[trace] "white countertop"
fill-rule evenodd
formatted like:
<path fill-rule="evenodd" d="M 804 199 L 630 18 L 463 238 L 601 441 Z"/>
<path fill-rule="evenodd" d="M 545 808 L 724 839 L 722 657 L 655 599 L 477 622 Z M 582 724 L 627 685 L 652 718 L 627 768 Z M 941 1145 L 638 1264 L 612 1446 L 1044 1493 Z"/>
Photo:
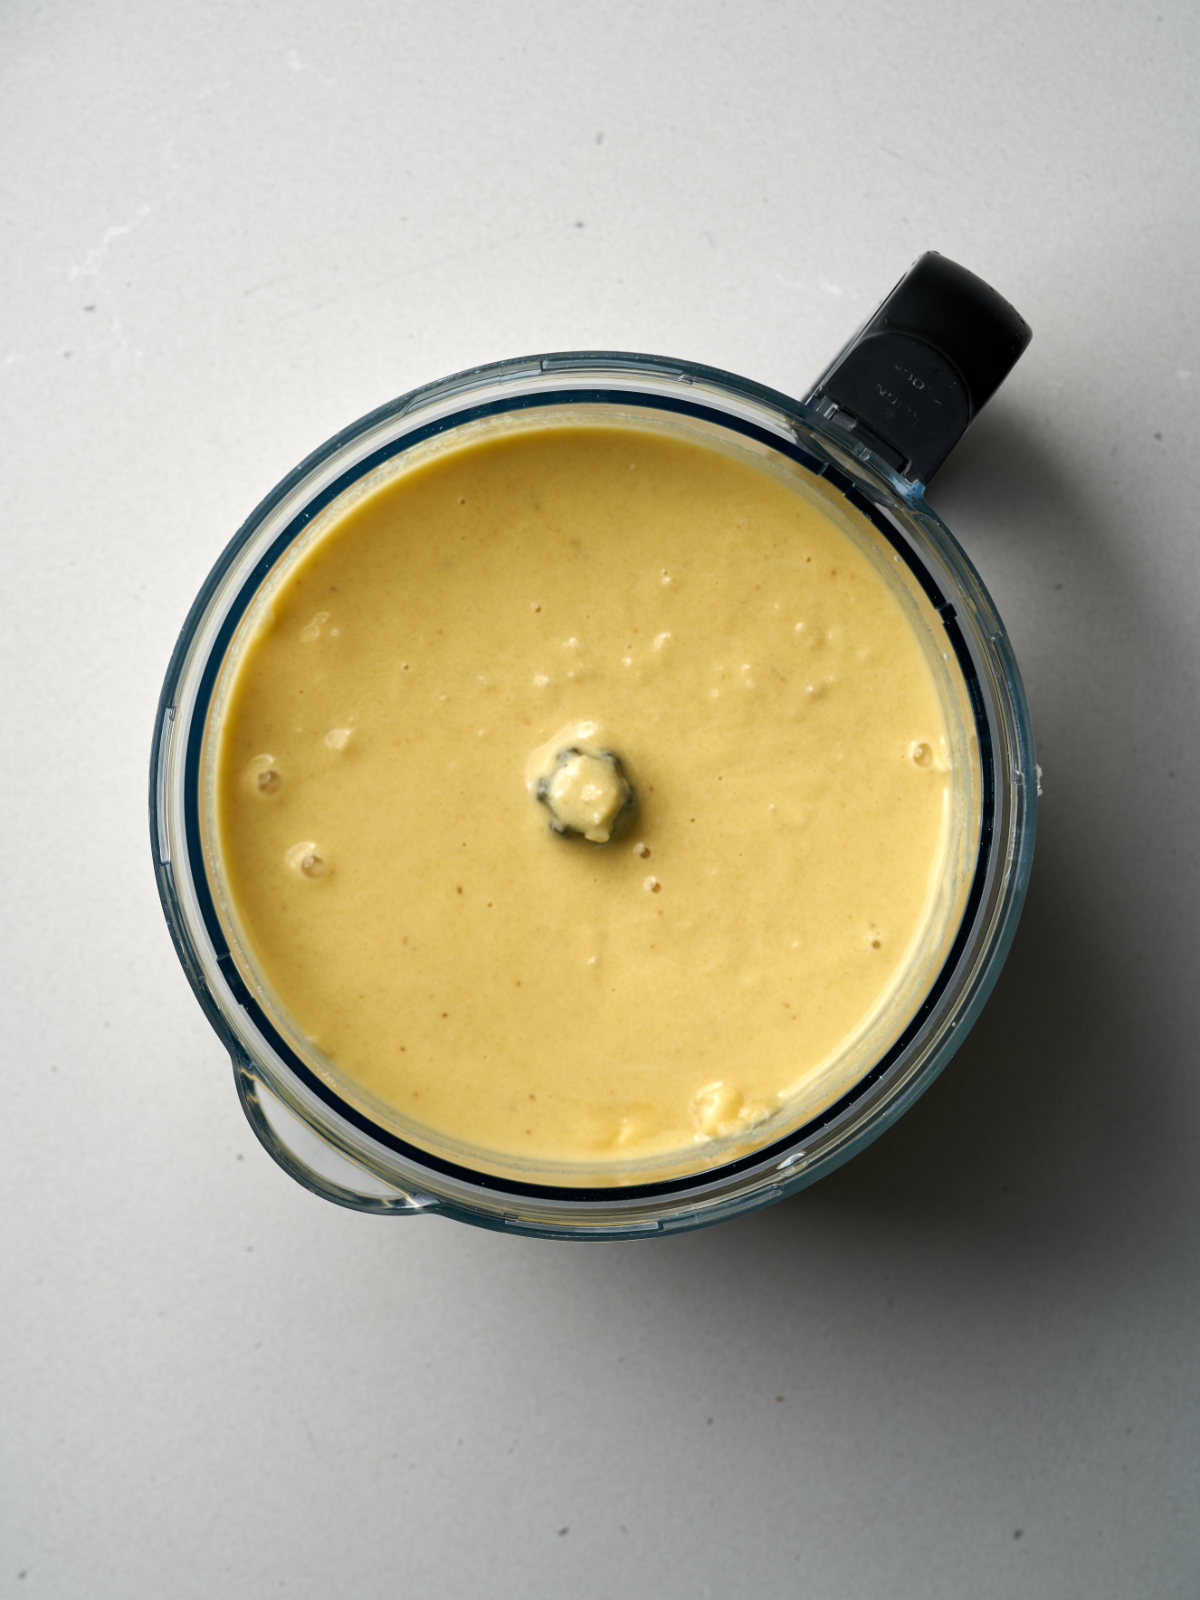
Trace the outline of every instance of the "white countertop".
<path fill-rule="evenodd" d="M 0 175 L 5 829 L 0 1414 L 0 1595 L 88 1600 L 373 1596 L 926 1600 L 1193 1598 L 1200 1591 L 1198 1339 L 1200 1304 L 1197 459 L 1198 24 L 1185 4 L 793 4 L 707 0 L 315 3 L 125 0 L 62 8 L 11 0 L 0 19 L 7 157 Z M 1009 627 L 1026 678 L 1046 781 L 1025 921 L 991 1005 L 951 1067 L 907 1118 L 845 1169 L 771 1211 L 699 1234 L 605 1247 L 504 1238 L 439 1219 L 372 1219 L 316 1201 L 271 1164 L 242 1120 L 225 1058 L 179 971 L 156 900 L 145 822 L 145 780 L 157 690 L 189 602 L 228 537 L 287 469 L 346 422 L 413 385 L 492 358 L 563 348 L 622 348 L 688 356 L 799 394 L 917 255 L 937 248 L 989 279 L 1033 324 L 1032 346 L 929 495 L 973 554 Z"/>

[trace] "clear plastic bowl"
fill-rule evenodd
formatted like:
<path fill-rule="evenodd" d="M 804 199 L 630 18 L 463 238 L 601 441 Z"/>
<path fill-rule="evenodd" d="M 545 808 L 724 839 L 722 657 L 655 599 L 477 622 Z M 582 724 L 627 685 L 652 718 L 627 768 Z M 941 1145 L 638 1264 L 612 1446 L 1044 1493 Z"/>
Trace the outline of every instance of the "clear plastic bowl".
<path fill-rule="evenodd" d="M 242 1107 L 266 1150 L 302 1185 L 332 1201 L 361 1210 L 402 1214 L 433 1212 L 483 1226 L 548 1237 L 620 1239 L 666 1233 L 747 1213 L 804 1187 L 850 1158 L 899 1117 L 945 1066 L 983 1007 L 1010 946 L 1024 897 L 1033 851 L 1037 787 L 1032 732 L 1021 680 L 1004 628 L 974 568 L 915 483 L 825 418 L 817 404 L 795 401 L 729 373 L 689 363 L 624 353 L 586 352 L 547 355 L 481 367 L 415 390 L 354 423 L 310 456 L 263 501 L 223 552 L 190 611 L 168 668 L 158 711 L 150 783 L 151 838 L 160 897 L 180 960 L 204 1011 L 230 1054 Z M 278 562 L 317 516 L 383 464 L 487 418 L 576 406 L 619 415 L 670 416 L 698 429 L 717 427 L 802 466 L 865 516 L 898 559 L 897 569 L 933 606 L 949 643 L 977 742 L 980 782 L 978 847 L 964 912 L 941 969 L 902 1030 L 840 1099 L 785 1136 L 730 1161 L 659 1181 L 583 1187 L 535 1173 L 507 1177 L 437 1156 L 399 1137 L 347 1102 L 314 1073 L 244 982 L 217 911 L 205 857 L 205 727 L 219 675 L 240 621 Z"/>

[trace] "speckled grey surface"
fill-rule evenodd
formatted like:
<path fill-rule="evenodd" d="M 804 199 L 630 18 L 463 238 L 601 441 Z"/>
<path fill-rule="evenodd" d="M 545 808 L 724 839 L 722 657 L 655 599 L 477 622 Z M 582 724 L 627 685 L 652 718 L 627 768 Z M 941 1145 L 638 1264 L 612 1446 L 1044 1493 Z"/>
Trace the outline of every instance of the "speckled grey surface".
<path fill-rule="evenodd" d="M 0 15 L 7 158 L 0 173 L 4 776 L 4 1253 L 0 1276 L 0 1596 L 98 1600 L 422 1595 L 873 1600 L 1192 1597 L 1200 1591 L 1198 1350 L 1197 635 L 1197 20 L 1185 5 L 641 3 L 200 3 L 11 4 Z M 918 253 L 932 246 L 994 281 L 1034 325 L 1034 345 L 930 492 L 992 587 L 1023 664 L 1046 776 L 1038 857 L 1024 924 L 992 1004 L 951 1068 L 907 1119 L 845 1170 L 770 1212 L 696 1236 L 600 1248 L 500 1238 L 441 1221 L 360 1218 L 315 1201 L 270 1165 L 244 1125 L 221 1052 L 180 976 L 155 900 L 144 821 L 144 781 L 157 688 L 188 603 L 227 536 L 286 469 L 346 421 L 412 385 L 487 359 L 555 348 L 608 346 L 687 355 L 798 393 Z"/>

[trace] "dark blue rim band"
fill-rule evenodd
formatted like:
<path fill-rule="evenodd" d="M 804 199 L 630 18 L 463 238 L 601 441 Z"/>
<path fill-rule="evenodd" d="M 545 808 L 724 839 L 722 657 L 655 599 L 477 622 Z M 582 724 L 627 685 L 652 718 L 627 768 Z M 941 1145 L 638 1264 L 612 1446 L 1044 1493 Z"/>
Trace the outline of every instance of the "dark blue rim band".
<path fill-rule="evenodd" d="M 754 1168 L 766 1168 L 837 1120 L 868 1093 L 911 1046 L 948 985 L 969 940 L 985 892 L 993 844 L 996 790 L 993 742 L 977 668 L 957 620 L 957 614 L 906 540 L 843 472 L 782 437 L 743 418 L 681 398 L 591 387 L 548 391 L 503 398 L 463 408 L 380 446 L 333 481 L 287 524 L 248 574 L 224 617 L 200 678 L 184 762 L 184 823 L 189 859 L 203 863 L 200 796 L 205 725 L 212 695 L 233 635 L 266 577 L 307 525 L 352 485 L 384 462 L 424 441 L 478 419 L 511 411 L 584 403 L 618 404 L 694 416 L 740 433 L 772 448 L 831 485 L 877 530 L 905 564 L 940 617 L 968 691 L 979 741 L 981 808 L 979 852 L 964 911 L 947 958 L 917 1012 L 879 1061 L 844 1095 L 802 1127 L 738 1160 L 676 1178 L 620 1187 L 582 1188 L 495 1177 L 444 1159 L 390 1132 L 343 1100 L 289 1047 L 243 982 L 221 926 L 206 873 L 193 873 L 194 892 L 217 962 L 237 1002 L 306 1089 L 362 1133 L 410 1161 L 472 1187 L 525 1198 L 592 1203 L 662 1198 L 722 1182 Z M 183 631 L 186 640 L 202 600 L 206 601 L 277 500 L 273 495 L 258 509 L 223 553 Z M 219 1030 L 231 1052 L 243 1051 L 223 1016 Z M 184 655 L 182 638 L 167 678 L 172 688 Z M 197 991 L 213 1021 L 213 996 Z M 355 435 L 354 428 L 330 443 L 341 447 Z M 199 975 L 187 960 L 184 967 L 195 989 Z M 175 914 L 163 897 L 169 923 Z M 375 412 L 359 429 L 379 418 Z"/>

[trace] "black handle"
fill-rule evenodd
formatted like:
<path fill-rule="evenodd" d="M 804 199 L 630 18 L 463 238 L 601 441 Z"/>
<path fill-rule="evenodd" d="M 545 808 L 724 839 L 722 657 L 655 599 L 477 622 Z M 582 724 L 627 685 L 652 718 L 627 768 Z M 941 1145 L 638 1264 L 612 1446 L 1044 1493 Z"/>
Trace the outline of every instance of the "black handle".
<path fill-rule="evenodd" d="M 821 377 L 809 397 L 828 421 L 860 439 L 912 482 L 925 485 L 1027 347 L 1032 331 L 1018 313 L 983 280 L 934 251 L 920 257 L 857 335 Z"/>

